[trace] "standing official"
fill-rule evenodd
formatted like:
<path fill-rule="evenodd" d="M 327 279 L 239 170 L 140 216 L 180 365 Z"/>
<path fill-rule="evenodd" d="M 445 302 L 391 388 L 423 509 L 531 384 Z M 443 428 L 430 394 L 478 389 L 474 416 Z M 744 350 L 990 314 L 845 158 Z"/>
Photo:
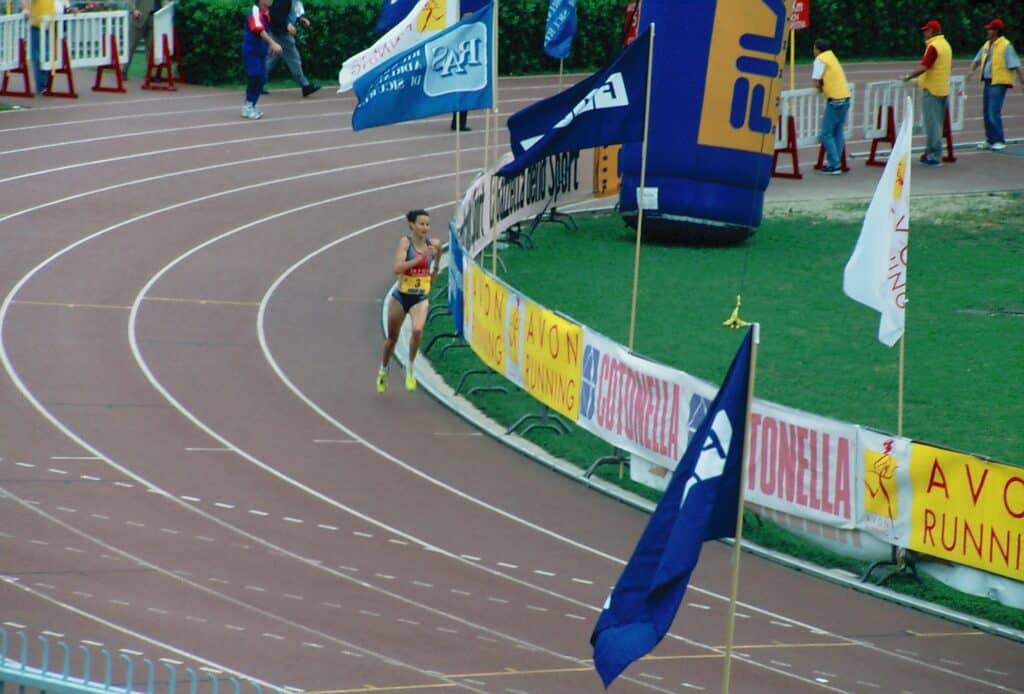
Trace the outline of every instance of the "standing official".
<path fill-rule="evenodd" d="M 1001 19 L 997 18 L 984 25 L 987 32 L 987 40 L 975 56 L 967 76 L 969 79 L 980 66 L 983 85 L 983 113 L 986 141 L 978 145 L 979 149 L 1003 150 L 1006 146 L 1001 113 L 1006 93 L 1013 86 L 1015 70 L 1019 79 L 1024 85 L 1024 74 L 1021 69 L 1021 62 L 1011 42 L 1004 37 L 1005 25 Z"/>
<path fill-rule="evenodd" d="M 919 67 L 904 77 L 904 82 L 919 77 L 918 86 L 923 90 L 922 113 L 926 135 L 926 148 L 920 159 L 920 164 L 931 167 L 942 167 L 942 142 L 944 118 L 946 113 L 952 62 L 952 49 L 943 35 L 940 23 L 936 20 L 930 20 L 921 27 L 922 36 L 927 46 Z"/>
<path fill-rule="evenodd" d="M 823 174 L 836 175 L 842 174 L 841 159 L 845 144 L 844 131 L 850 105 L 850 90 L 844 71 L 826 39 L 820 38 L 813 43 L 813 50 L 815 58 L 812 69 L 812 78 L 816 86 L 822 93 L 826 101 L 821 128 L 820 141 L 826 151 L 826 166 L 818 171 Z"/>

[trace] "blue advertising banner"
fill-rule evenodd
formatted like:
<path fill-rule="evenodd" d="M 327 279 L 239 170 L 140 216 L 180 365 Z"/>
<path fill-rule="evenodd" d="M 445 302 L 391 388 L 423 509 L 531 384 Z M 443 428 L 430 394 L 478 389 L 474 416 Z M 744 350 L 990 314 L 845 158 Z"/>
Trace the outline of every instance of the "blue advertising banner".
<path fill-rule="evenodd" d="M 353 130 L 424 118 L 444 113 L 491 107 L 493 98 L 491 73 L 492 57 L 492 4 L 447 29 L 386 61 L 358 79 L 353 86 L 358 102 L 351 117 Z"/>
<path fill-rule="evenodd" d="M 641 141 L 643 134 L 643 119 L 650 34 L 648 30 L 621 52 L 608 67 L 554 96 L 536 103 L 512 115 L 508 121 L 511 146 L 515 159 L 498 171 L 499 176 L 512 176 L 548 155 L 602 145 Z"/>
<path fill-rule="evenodd" d="M 576 0 L 551 0 L 549 7 L 546 24 L 544 42 L 544 50 L 547 55 L 556 59 L 564 59 L 569 56 L 572 44 L 577 28 Z"/>

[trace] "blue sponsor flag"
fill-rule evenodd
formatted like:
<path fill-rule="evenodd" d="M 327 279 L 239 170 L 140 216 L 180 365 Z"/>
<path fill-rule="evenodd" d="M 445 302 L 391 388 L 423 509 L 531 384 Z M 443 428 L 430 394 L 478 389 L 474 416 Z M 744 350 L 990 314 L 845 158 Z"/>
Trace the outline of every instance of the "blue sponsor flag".
<path fill-rule="evenodd" d="M 753 337 L 750 329 L 734 358 L 721 388 L 709 407 L 703 422 L 691 439 L 662 498 L 651 517 L 627 565 L 605 604 L 591 636 L 595 667 L 606 687 L 631 663 L 650 652 L 668 632 L 684 594 L 704 540 L 735 536 L 747 415 L 747 404 Z"/>
<path fill-rule="evenodd" d="M 352 114 L 353 130 L 418 119 L 449 112 L 487 108 L 492 105 L 492 4 L 488 5 L 481 10 L 386 61 L 356 80 L 354 89 L 358 102 Z"/>
<path fill-rule="evenodd" d="M 381 10 L 380 16 L 374 30 L 377 33 L 382 33 L 387 31 L 396 25 L 406 17 L 416 4 L 417 0 L 384 0 Z"/>
<path fill-rule="evenodd" d="M 603 145 L 642 141 L 643 121 L 649 45 L 651 34 L 649 29 L 620 53 L 608 67 L 554 96 L 534 104 L 512 115 L 508 121 L 512 151 L 516 158 L 497 172 L 502 176 L 514 176 L 535 162 L 551 154 Z"/>
<path fill-rule="evenodd" d="M 544 52 L 549 56 L 556 59 L 568 58 L 577 28 L 576 0 L 550 0 L 546 24 L 544 42 Z"/>

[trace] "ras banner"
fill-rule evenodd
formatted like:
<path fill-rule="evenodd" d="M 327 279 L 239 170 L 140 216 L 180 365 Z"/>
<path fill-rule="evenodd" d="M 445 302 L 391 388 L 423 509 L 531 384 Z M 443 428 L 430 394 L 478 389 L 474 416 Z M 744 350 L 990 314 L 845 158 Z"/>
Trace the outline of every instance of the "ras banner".
<path fill-rule="evenodd" d="M 914 491 L 909 549 L 1019 580 L 1024 580 L 1024 470 L 1007 465 L 983 461 L 972 456 L 914 442 L 911 448 L 911 483 Z"/>

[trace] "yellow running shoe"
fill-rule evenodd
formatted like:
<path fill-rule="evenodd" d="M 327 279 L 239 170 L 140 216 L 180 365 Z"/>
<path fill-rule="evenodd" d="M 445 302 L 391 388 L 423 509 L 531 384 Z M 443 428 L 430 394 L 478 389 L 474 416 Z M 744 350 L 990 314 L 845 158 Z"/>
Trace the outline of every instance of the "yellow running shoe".
<path fill-rule="evenodd" d="M 382 394 L 386 392 L 388 386 L 387 371 L 385 368 L 381 367 L 378 372 L 376 382 L 376 386 L 377 392 Z"/>
<path fill-rule="evenodd" d="M 416 389 L 417 383 L 415 376 L 411 368 L 406 368 L 405 379 L 405 386 L 408 391 L 412 391 Z"/>

